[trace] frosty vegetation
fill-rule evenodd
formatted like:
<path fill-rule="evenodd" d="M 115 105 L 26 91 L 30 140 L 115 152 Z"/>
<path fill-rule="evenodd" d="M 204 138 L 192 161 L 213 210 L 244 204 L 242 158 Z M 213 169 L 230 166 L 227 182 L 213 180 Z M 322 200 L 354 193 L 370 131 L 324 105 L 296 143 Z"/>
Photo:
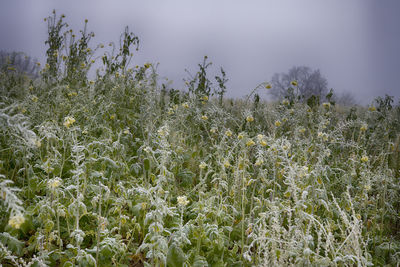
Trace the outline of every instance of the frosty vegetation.
<path fill-rule="evenodd" d="M 89 40 L 95 35 L 88 31 L 86 20 L 83 30 L 76 34 L 67 27 L 63 15 L 59 17 L 55 13 L 48 18 L 47 63 L 42 68 L 38 78 L 24 75 L 11 68 L 1 68 L 0 77 L 0 263 L 6 266 L 367 266 L 397 265 L 400 260 L 400 172 L 400 108 L 391 97 L 378 98 L 368 107 L 338 106 L 330 95 L 300 99 L 296 92 L 297 81 L 290 81 L 291 97 L 272 103 L 263 102 L 256 96 L 274 88 L 272 82 L 263 83 L 245 100 L 224 99 L 226 78 L 223 69 L 215 81 L 207 76 L 207 57 L 199 67 L 199 71 L 188 79 L 185 90 L 173 90 L 159 78 L 153 63 L 135 67 L 133 56 L 139 46 L 139 38 L 127 29 L 122 34 L 120 44 L 92 45 Z M 88 79 L 88 70 L 97 61 L 102 64 L 93 79 Z"/>

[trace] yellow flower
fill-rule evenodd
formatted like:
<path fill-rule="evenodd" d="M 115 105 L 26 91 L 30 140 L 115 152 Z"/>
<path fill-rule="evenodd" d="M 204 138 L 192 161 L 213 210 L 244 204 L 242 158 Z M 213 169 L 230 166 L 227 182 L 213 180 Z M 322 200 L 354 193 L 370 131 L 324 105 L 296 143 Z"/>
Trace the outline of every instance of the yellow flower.
<path fill-rule="evenodd" d="M 217 132 L 217 128 L 213 127 L 210 129 L 210 131 L 213 135 L 214 134 Z"/>
<path fill-rule="evenodd" d="M 362 162 L 368 162 L 369 160 L 368 156 L 363 156 L 361 159 Z"/>
<path fill-rule="evenodd" d="M 376 110 L 375 106 L 371 106 L 367 109 L 370 111 L 376 111 Z"/>
<path fill-rule="evenodd" d="M 289 101 L 286 99 L 285 98 L 282 102 L 282 104 L 286 106 L 289 105 Z"/>
<path fill-rule="evenodd" d="M 281 123 L 278 119 L 276 122 L 275 120 L 275 126 L 278 127 L 282 124 Z"/>
<path fill-rule="evenodd" d="M 250 115 L 251 116 L 247 116 L 246 119 L 247 122 L 253 122 L 254 120 L 254 118 Z"/>
<path fill-rule="evenodd" d="M 262 158 L 258 158 L 255 163 L 254 165 L 257 166 L 261 166 L 264 162 Z"/>
<path fill-rule="evenodd" d="M 224 166 L 225 168 L 229 168 L 231 166 L 229 161 L 227 160 L 224 161 Z"/>
<path fill-rule="evenodd" d="M 267 89 L 271 89 L 272 88 L 271 84 L 267 83 L 269 84 L 266 84 L 265 88 Z"/>
<path fill-rule="evenodd" d="M 146 69 L 150 68 L 151 64 L 149 63 L 145 63 L 144 66 Z"/>
<path fill-rule="evenodd" d="M 182 107 L 187 108 L 189 108 L 189 104 L 186 102 L 182 104 Z"/>
<path fill-rule="evenodd" d="M 304 133 L 306 129 L 303 127 L 299 129 L 299 133 L 303 133 L 302 134 Z"/>
<path fill-rule="evenodd" d="M 296 86 L 298 85 L 297 81 L 295 80 L 294 79 L 291 83 L 291 85 Z"/>
<path fill-rule="evenodd" d="M 31 100 L 36 103 L 38 101 L 38 97 L 34 95 L 31 97 Z"/>
<path fill-rule="evenodd" d="M 25 218 L 20 214 L 16 215 L 15 215 L 10 218 L 8 224 L 12 227 L 16 229 L 19 229 L 24 222 L 25 222 Z"/>
<path fill-rule="evenodd" d="M 324 108 L 329 109 L 331 105 L 332 104 L 326 102 L 322 104 Z"/>
<path fill-rule="evenodd" d="M 36 147 L 39 148 L 41 147 L 41 143 L 40 139 L 36 139 L 35 142 Z"/>
<path fill-rule="evenodd" d="M 64 121 L 63 125 L 67 128 L 69 128 L 76 120 L 72 117 L 69 116 L 65 118 Z"/>
<path fill-rule="evenodd" d="M 113 120 L 115 119 L 115 114 L 114 114 L 110 116 L 110 119 Z"/>
<path fill-rule="evenodd" d="M 125 134 L 129 134 L 129 129 L 126 129 L 122 132 Z"/>
<path fill-rule="evenodd" d="M 61 184 L 61 179 L 57 177 L 57 178 L 52 179 L 48 181 L 48 185 L 50 189 L 54 189 L 60 186 Z"/>
<path fill-rule="evenodd" d="M 363 124 L 360 128 L 361 133 L 362 132 L 365 132 L 367 129 L 368 125 L 367 124 Z"/>
<path fill-rule="evenodd" d="M 249 139 L 246 144 L 246 146 L 251 146 L 255 145 L 255 142 L 251 139 Z"/>
<path fill-rule="evenodd" d="M 188 201 L 186 196 L 178 196 L 177 199 L 178 205 L 182 207 L 185 207 L 188 203 L 189 205 L 189 199 Z"/>
<path fill-rule="evenodd" d="M 239 141 L 240 140 L 244 138 L 244 133 L 239 133 L 238 136 Z"/>
<path fill-rule="evenodd" d="M 208 96 L 203 96 L 202 99 L 204 101 L 208 101 L 209 97 L 208 99 Z"/>
<path fill-rule="evenodd" d="M 204 115 L 200 118 L 205 121 L 209 119 L 208 118 L 206 115 Z"/>
<path fill-rule="evenodd" d="M 267 144 L 266 139 L 265 141 L 265 136 L 261 134 L 258 134 L 257 137 L 257 139 L 260 145 L 262 146 L 266 146 Z"/>
<path fill-rule="evenodd" d="M 204 161 L 200 163 L 199 166 L 200 169 L 204 169 L 208 166 L 207 165 Z"/>
<path fill-rule="evenodd" d="M 232 136 L 232 132 L 230 130 L 226 130 L 228 131 L 225 131 L 225 135 L 228 137 L 231 137 Z"/>
<path fill-rule="evenodd" d="M 159 129 L 158 130 L 159 137 L 160 136 L 162 137 L 168 135 L 168 128 L 164 126 L 162 127 Z"/>

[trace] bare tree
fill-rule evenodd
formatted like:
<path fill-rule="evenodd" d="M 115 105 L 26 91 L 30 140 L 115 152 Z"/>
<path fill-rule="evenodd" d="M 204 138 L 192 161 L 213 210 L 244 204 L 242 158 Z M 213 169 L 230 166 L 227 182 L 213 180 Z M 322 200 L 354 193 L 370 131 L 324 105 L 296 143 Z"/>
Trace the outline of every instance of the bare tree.
<path fill-rule="evenodd" d="M 301 101 L 306 100 L 312 96 L 317 96 L 323 99 L 328 92 L 328 83 L 325 77 L 322 76 L 319 70 L 312 70 L 311 68 L 304 66 L 294 66 L 286 73 L 277 73 L 272 76 L 271 83 L 272 87 L 269 93 L 276 99 L 287 98 L 291 100 L 297 99 Z"/>

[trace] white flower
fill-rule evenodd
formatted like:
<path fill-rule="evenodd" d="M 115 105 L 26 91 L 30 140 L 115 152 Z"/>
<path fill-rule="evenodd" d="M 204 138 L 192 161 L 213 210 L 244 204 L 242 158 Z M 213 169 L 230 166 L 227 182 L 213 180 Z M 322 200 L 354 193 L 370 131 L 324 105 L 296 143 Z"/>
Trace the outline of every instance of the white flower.
<path fill-rule="evenodd" d="M 188 201 L 186 196 L 178 196 L 177 199 L 178 205 L 182 207 L 186 206 L 189 202 L 189 199 Z"/>

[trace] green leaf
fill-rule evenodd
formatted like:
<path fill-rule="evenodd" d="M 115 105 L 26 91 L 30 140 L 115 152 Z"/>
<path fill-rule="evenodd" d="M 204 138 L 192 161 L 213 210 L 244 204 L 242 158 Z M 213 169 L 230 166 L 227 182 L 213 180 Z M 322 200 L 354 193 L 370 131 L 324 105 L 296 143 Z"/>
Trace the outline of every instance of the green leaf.
<path fill-rule="evenodd" d="M 145 160 L 144 158 L 144 168 L 147 172 L 150 168 L 150 161 L 147 157 Z"/>
<path fill-rule="evenodd" d="M 0 242 L 4 244 L 5 246 L 15 254 L 19 256 L 22 256 L 22 251 L 25 244 L 24 242 L 20 241 L 16 238 L 10 235 L 9 233 L 3 232 L 4 233 L 0 233 Z"/>
<path fill-rule="evenodd" d="M 183 266 L 184 262 L 186 261 L 186 257 L 182 249 L 175 244 L 172 244 L 169 248 L 167 256 L 167 266 L 175 267 L 179 267 Z"/>
<path fill-rule="evenodd" d="M 193 265 L 193 267 L 208 267 L 208 264 L 205 258 L 199 255 L 198 254 L 195 258 Z"/>

